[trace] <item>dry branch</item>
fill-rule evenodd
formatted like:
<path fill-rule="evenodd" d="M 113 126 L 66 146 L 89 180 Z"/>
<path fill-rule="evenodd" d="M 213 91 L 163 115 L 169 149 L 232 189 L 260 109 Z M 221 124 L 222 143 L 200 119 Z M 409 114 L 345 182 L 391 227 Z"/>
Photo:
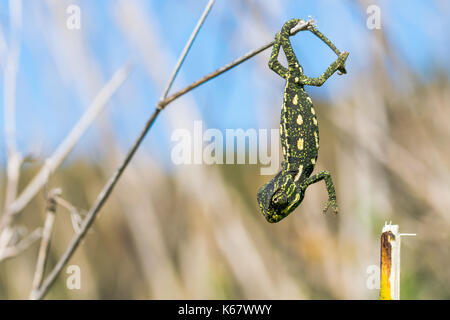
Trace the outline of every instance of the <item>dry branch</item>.
<path fill-rule="evenodd" d="M 32 290 L 30 295 L 30 299 L 33 299 L 34 292 L 39 288 L 42 282 L 43 277 L 45 270 L 46 263 L 48 259 L 48 255 L 50 246 L 50 241 L 53 229 L 57 204 L 55 199 L 61 194 L 61 189 L 55 189 L 50 191 L 47 197 L 47 201 L 46 218 L 43 229 L 41 242 L 32 286 Z"/>
<path fill-rule="evenodd" d="M 75 125 L 71 131 L 50 157 L 46 160 L 44 165 L 38 173 L 14 202 L 7 207 L 0 223 L 0 230 L 11 223 L 14 216 L 21 211 L 38 192 L 47 182 L 50 174 L 59 166 L 75 146 L 86 131 L 104 108 L 113 95 L 127 78 L 131 70 L 131 65 L 128 63 L 118 70 L 100 91 L 86 111 Z"/>

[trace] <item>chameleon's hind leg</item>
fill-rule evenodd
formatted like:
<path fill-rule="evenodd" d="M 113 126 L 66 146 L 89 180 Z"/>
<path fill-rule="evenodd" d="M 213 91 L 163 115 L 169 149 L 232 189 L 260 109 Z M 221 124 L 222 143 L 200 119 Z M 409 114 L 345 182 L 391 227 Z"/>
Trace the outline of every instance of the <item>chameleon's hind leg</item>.
<path fill-rule="evenodd" d="M 275 34 L 275 39 L 270 58 L 268 65 L 271 70 L 272 70 L 280 76 L 286 79 L 288 76 L 288 69 L 281 65 L 281 64 L 278 60 L 279 51 L 281 46 L 280 33 Z"/>
<path fill-rule="evenodd" d="M 345 62 L 347 58 L 349 53 L 347 52 L 342 52 L 338 57 L 326 70 L 321 76 L 315 78 L 311 78 L 303 74 L 300 78 L 300 83 L 304 85 L 320 86 L 333 74 L 338 70 L 346 68 L 345 67 Z"/>
<path fill-rule="evenodd" d="M 300 67 L 298 60 L 293 50 L 290 40 L 290 33 L 291 29 L 295 27 L 300 21 L 300 19 L 291 19 L 284 24 L 280 32 L 280 41 L 281 43 L 286 56 L 289 67 L 289 70 L 293 70 L 296 69 Z"/>
<path fill-rule="evenodd" d="M 339 211 L 336 199 L 336 194 L 333 182 L 330 173 L 327 171 L 323 171 L 310 177 L 306 179 L 301 183 L 300 187 L 305 190 L 310 185 L 325 179 L 325 183 L 328 195 L 328 200 L 325 205 L 323 211 L 325 214 L 328 209 L 331 206 L 336 215 Z"/>

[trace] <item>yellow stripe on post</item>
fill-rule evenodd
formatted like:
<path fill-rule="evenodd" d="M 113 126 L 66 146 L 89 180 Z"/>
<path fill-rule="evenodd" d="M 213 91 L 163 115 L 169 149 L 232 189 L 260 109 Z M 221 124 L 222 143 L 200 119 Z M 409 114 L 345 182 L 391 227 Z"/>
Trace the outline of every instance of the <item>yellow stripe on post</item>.
<path fill-rule="evenodd" d="M 392 260 L 392 242 L 395 241 L 395 235 L 391 231 L 387 231 L 382 233 L 381 240 L 381 255 L 380 278 L 380 300 L 392 300 L 391 287 Z"/>

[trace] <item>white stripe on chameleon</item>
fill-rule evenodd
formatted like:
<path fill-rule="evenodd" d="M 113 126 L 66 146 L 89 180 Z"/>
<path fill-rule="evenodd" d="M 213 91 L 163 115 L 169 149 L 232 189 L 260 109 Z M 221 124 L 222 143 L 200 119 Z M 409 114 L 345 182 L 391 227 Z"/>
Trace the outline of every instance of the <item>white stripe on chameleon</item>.
<path fill-rule="evenodd" d="M 299 170 L 299 171 L 296 175 L 294 179 L 294 182 L 297 182 L 299 179 L 302 173 L 303 167 L 303 165 L 300 165 Z"/>
<path fill-rule="evenodd" d="M 312 101 L 310 97 L 307 97 L 307 99 L 311 104 L 312 102 Z"/>
<path fill-rule="evenodd" d="M 296 94 L 293 99 L 293 104 L 296 105 L 297 105 L 298 101 L 298 95 Z"/>
<path fill-rule="evenodd" d="M 297 118 L 297 123 L 298 125 L 302 125 L 303 121 L 302 115 L 300 113 Z"/>
<path fill-rule="evenodd" d="M 312 106 L 311 108 L 311 112 L 314 116 L 315 114 L 315 110 Z"/>

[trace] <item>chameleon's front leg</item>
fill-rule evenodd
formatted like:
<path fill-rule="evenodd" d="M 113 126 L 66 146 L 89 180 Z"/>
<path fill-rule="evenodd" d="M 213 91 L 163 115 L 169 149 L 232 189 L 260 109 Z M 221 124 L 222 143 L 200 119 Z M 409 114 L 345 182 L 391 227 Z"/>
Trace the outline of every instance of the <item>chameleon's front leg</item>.
<path fill-rule="evenodd" d="M 338 207 L 336 200 L 336 194 L 333 182 L 330 173 L 327 171 L 323 171 L 310 177 L 306 179 L 301 183 L 300 187 L 304 190 L 310 185 L 320 181 L 325 180 L 326 187 L 328 195 L 328 200 L 324 207 L 323 212 L 325 213 L 331 205 L 335 214 L 337 214 L 339 210 Z"/>
<path fill-rule="evenodd" d="M 349 53 L 347 52 L 342 52 L 338 57 L 327 69 L 321 76 L 315 78 L 311 78 L 304 75 L 301 76 L 300 79 L 301 84 L 305 85 L 320 86 L 333 74 L 338 70 L 343 68 L 345 66 L 345 62 L 347 58 Z"/>

